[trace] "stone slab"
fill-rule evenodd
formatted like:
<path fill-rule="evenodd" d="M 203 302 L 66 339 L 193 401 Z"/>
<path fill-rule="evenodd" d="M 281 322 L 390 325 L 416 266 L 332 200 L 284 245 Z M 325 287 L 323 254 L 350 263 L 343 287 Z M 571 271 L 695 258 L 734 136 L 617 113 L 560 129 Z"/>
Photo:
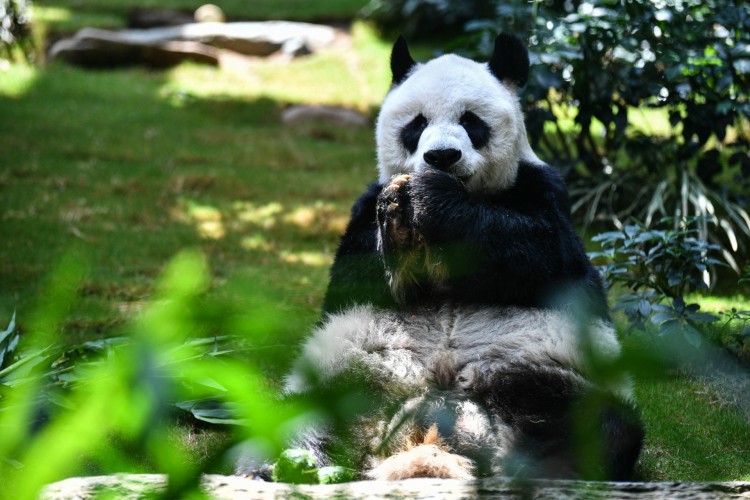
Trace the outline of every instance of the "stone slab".
<path fill-rule="evenodd" d="M 214 22 L 192 23 L 172 26 L 114 31 L 92 28 L 83 28 L 72 37 L 58 41 L 50 48 L 50 58 L 64 60 L 71 63 L 90 67 L 124 65 L 141 63 L 154 66 L 163 66 L 186 60 L 218 65 L 218 49 L 227 49 L 241 54 L 264 57 L 280 51 L 292 57 L 307 54 L 334 43 L 337 30 L 328 26 L 305 23 L 280 21 L 263 22 L 244 22 L 228 23 Z"/>
<path fill-rule="evenodd" d="M 528 481 L 523 483 L 500 477 L 475 480 L 411 479 L 400 481 L 363 481 L 333 485 L 294 485 L 258 481 L 236 476 L 205 475 L 202 484 L 209 497 L 217 500 L 310 498 L 395 499 L 402 498 L 419 499 L 470 498 L 547 499 L 613 499 L 617 500 L 646 499 L 683 499 L 750 498 L 750 482 L 660 483 L 607 483 L 555 480 Z M 145 493 L 165 490 L 166 476 L 151 474 L 105 476 L 67 479 L 47 486 L 40 495 L 41 500 L 90 499 L 107 491 L 122 499 L 143 498 Z"/>

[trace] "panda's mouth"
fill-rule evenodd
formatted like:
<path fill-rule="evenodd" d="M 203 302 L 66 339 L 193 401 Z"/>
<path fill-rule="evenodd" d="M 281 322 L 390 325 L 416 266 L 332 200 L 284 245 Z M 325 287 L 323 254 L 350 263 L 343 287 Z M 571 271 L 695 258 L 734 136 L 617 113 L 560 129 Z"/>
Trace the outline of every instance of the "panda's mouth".
<path fill-rule="evenodd" d="M 454 174 L 455 177 L 464 185 L 466 185 L 469 181 L 471 179 L 471 175 L 470 174 L 460 175 Z"/>
<path fill-rule="evenodd" d="M 472 177 L 472 173 L 468 173 L 460 169 L 453 169 L 455 168 L 447 169 L 440 169 L 429 166 L 425 170 L 434 170 L 445 173 L 454 178 L 460 182 L 465 185 L 469 182 Z"/>
<path fill-rule="evenodd" d="M 466 168 L 460 164 L 458 164 L 447 170 L 447 172 L 456 178 L 460 181 L 465 184 L 471 179 L 473 172 Z"/>

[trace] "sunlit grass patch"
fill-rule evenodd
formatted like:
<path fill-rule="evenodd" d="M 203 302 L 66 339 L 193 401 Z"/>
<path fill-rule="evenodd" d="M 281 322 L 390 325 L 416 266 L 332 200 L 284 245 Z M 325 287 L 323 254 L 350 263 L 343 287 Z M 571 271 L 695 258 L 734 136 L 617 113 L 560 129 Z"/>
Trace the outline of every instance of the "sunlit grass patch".
<path fill-rule="evenodd" d="M 750 299 L 743 295 L 737 294 L 738 295 L 722 296 L 717 295 L 701 296 L 695 296 L 691 295 L 687 297 L 690 301 L 698 302 L 701 306 L 701 309 L 704 310 L 716 313 L 728 311 L 733 309 L 750 311 Z"/>
<path fill-rule="evenodd" d="M 34 29 L 45 35 L 51 32 L 73 32 L 85 27 L 94 27 L 110 29 L 124 28 L 126 24 L 125 9 L 110 9 L 90 8 L 70 2 L 66 6 L 64 2 L 54 2 L 54 5 L 34 2 L 31 10 L 33 18 Z"/>
<path fill-rule="evenodd" d="M 12 70 L 19 75 L 30 74 L 28 87 L 22 90 L 12 79 L 0 78 L 2 106 L 0 145 L 4 152 L 0 178 L 3 225 L 15 244 L 0 247 L 0 268 L 5 286 L 1 292 L 0 311 L 26 310 L 38 289 L 40 279 L 58 254 L 76 242 L 90 248 L 96 263 L 89 290 L 111 289 L 113 284 L 128 290 L 125 300 L 111 301 L 111 294 L 88 293 L 83 296 L 83 313 L 64 330 L 73 342 L 114 332 L 134 307 L 151 294 L 149 284 L 172 255 L 183 246 L 197 246 L 206 249 L 218 276 L 231 276 L 248 266 L 272 266 L 263 276 L 264 286 L 280 291 L 298 287 L 283 268 L 274 251 L 295 245 L 300 238 L 310 240 L 302 251 L 334 247 L 355 197 L 375 176 L 372 131 L 323 127 L 283 128 L 279 119 L 280 102 L 245 96 L 231 97 L 209 93 L 210 97 L 183 99 L 178 107 L 164 91 L 167 75 L 135 69 L 106 72 L 91 72 L 55 65 L 42 71 Z M 316 264 L 305 294 L 321 296 L 327 272 Z M 307 317 L 316 316 L 313 306 Z"/>
<path fill-rule="evenodd" d="M 655 481 L 728 481 L 745 479 L 750 469 L 750 424 L 740 411 L 728 405 L 711 389 L 699 381 L 679 376 L 666 379 L 654 380 L 636 385 L 639 404 L 643 412 L 647 435 L 645 448 L 640 460 L 639 468 L 642 478 Z"/>
<path fill-rule="evenodd" d="M 5 67 L 0 66 L 0 97 L 13 98 L 21 97 L 31 89 L 39 73 L 39 69 L 33 66 L 24 64 L 9 64 Z"/>

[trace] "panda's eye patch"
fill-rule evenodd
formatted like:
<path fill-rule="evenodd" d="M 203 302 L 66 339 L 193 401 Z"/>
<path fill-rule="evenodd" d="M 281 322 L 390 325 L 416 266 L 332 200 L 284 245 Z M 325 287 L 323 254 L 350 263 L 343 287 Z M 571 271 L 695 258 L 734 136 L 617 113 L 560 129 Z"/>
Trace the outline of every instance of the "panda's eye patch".
<path fill-rule="evenodd" d="M 400 138 L 402 143 L 409 153 L 412 154 L 417 150 L 420 137 L 427 125 L 427 119 L 420 113 L 405 126 L 401 129 Z"/>
<path fill-rule="evenodd" d="M 475 114 L 470 111 L 465 111 L 459 120 L 459 123 L 466 131 L 475 149 L 480 149 L 488 144 L 490 137 L 490 126 Z"/>

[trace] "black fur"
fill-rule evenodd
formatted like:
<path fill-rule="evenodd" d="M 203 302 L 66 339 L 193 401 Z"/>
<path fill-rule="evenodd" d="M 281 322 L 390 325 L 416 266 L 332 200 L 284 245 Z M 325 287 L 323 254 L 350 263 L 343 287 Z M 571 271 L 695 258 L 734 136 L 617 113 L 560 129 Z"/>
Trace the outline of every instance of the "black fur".
<path fill-rule="evenodd" d="M 395 86 L 401 83 L 409 74 L 416 64 L 409 51 L 407 43 L 403 36 L 399 36 L 393 47 L 391 55 L 390 63 L 392 75 L 392 85 Z"/>
<path fill-rule="evenodd" d="M 520 435 L 506 460 L 505 470 L 512 475 L 518 474 L 535 477 L 583 477 L 589 479 L 625 481 L 632 478 L 643 437 L 639 414 L 631 406 L 611 394 L 592 387 L 589 383 L 563 369 L 555 370 L 534 368 L 521 364 L 498 375 L 485 386 L 478 388 L 477 398 L 493 413 L 502 415 L 504 420 L 516 428 Z"/>
<path fill-rule="evenodd" d="M 475 149 L 480 149 L 487 145 L 489 141 L 491 133 L 491 129 L 488 124 L 475 114 L 467 110 L 461 117 L 459 121 L 460 125 L 465 129 Z"/>
<path fill-rule="evenodd" d="M 417 150 L 420 138 L 427 125 L 427 119 L 420 113 L 403 128 L 400 133 L 400 139 L 402 144 L 407 151 L 412 154 Z"/>
<path fill-rule="evenodd" d="M 467 192 L 460 181 L 449 174 L 432 169 L 412 177 L 406 187 L 409 200 L 409 222 L 422 236 L 427 247 L 448 270 L 447 278 L 434 282 L 428 272 L 416 272 L 421 280 L 412 284 L 407 294 L 410 302 L 438 301 L 449 299 L 460 303 L 541 307 L 565 307 L 569 298 L 583 299 L 587 310 L 603 319 L 608 317 L 606 297 L 599 275 L 588 259 L 582 243 L 575 232 L 570 218 L 567 194 L 562 177 L 549 166 L 520 163 L 516 184 L 504 191 L 479 196 Z M 335 312 L 355 304 L 372 303 L 379 306 L 394 307 L 398 305 L 390 295 L 383 260 L 378 249 L 377 200 L 383 186 L 374 183 L 355 205 L 349 226 L 341 241 L 331 272 L 331 278 L 323 312 Z"/>
<path fill-rule="evenodd" d="M 351 211 L 351 217 L 346 230 L 340 241 L 333 265 L 330 272 L 330 281 L 322 309 L 324 313 L 338 312 L 353 305 L 369 303 L 382 308 L 394 307 L 395 303 L 385 279 L 382 257 L 377 250 L 377 239 L 376 202 L 383 186 L 374 182 L 354 205 Z"/>
<path fill-rule="evenodd" d="M 527 49 L 521 40 L 512 35 L 500 34 L 495 41 L 493 54 L 488 64 L 490 70 L 499 80 L 511 83 L 520 88 L 527 84 L 529 76 L 529 69 L 530 63 Z"/>

